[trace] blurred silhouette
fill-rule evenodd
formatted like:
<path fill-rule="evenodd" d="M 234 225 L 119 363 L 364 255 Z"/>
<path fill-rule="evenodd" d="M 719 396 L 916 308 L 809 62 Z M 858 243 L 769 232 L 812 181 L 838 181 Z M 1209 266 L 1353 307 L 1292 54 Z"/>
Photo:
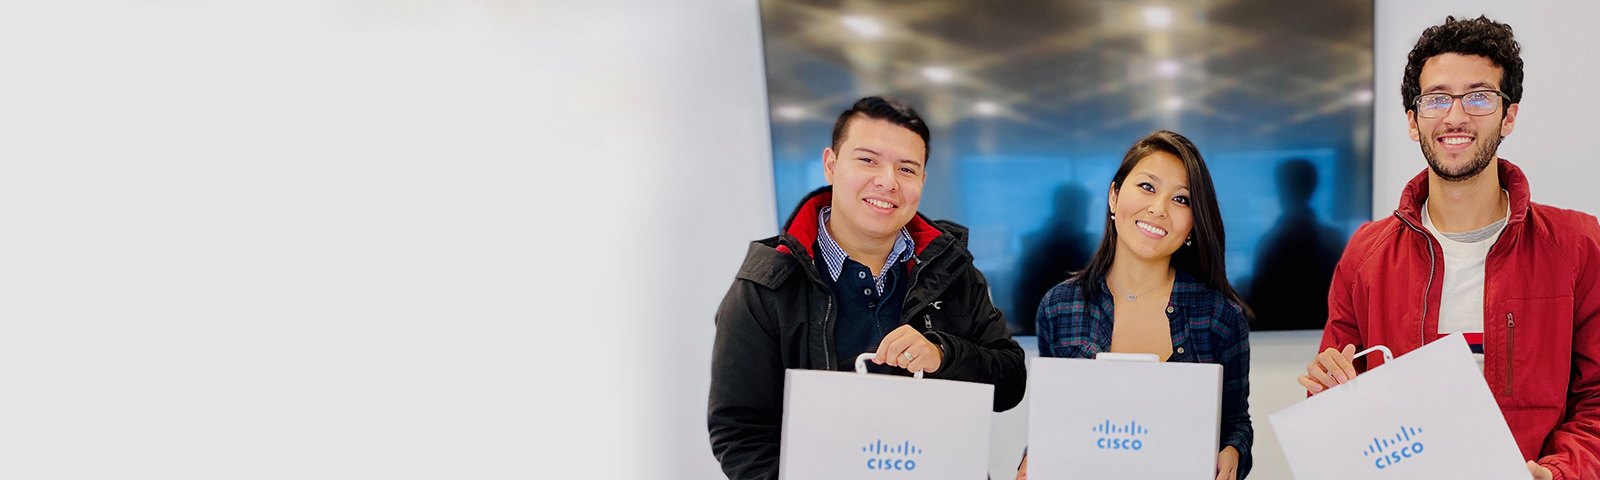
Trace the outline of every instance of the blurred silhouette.
<path fill-rule="evenodd" d="M 1013 308 L 1009 313 L 1008 321 L 1013 335 L 1029 336 L 1035 335 L 1036 313 L 1040 302 L 1049 289 L 1068 278 L 1071 272 L 1084 268 L 1091 255 L 1094 242 L 1084 231 L 1087 222 L 1088 194 L 1081 186 L 1069 183 L 1058 186 L 1054 193 L 1052 214 L 1043 227 L 1022 239 L 1023 253 L 1017 267 L 1018 277 L 1013 297 Z"/>
<path fill-rule="evenodd" d="M 1320 223 L 1309 202 L 1318 185 L 1318 171 L 1310 161 L 1296 158 L 1283 161 L 1276 168 L 1276 180 L 1282 213 L 1271 230 L 1265 234 L 1258 249 L 1254 273 L 1246 299 L 1256 316 L 1251 325 L 1251 330 L 1323 329 L 1328 316 L 1327 297 L 1334 269 L 1345 246 L 1346 236 L 1338 229 Z"/>

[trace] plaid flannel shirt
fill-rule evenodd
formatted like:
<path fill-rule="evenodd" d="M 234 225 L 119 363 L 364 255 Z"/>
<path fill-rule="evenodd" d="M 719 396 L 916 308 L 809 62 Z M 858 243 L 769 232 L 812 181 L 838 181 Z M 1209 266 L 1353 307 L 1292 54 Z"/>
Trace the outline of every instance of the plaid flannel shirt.
<path fill-rule="evenodd" d="M 1240 453 L 1238 478 L 1244 478 L 1252 464 L 1253 429 L 1248 411 L 1249 367 L 1248 322 L 1240 307 L 1220 292 L 1209 288 L 1181 270 L 1176 275 L 1167 310 L 1174 352 L 1167 361 L 1221 364 L 1224 369 L 1220 439 L 1221 446 L 1234 446 Z M 1036 314 L 1039 354 L 1044 357 L 1093 358 L 1098 352 L 1109 351 L 1113 329 L 1113 297 L 1102 278 L 1095 286 L 1103 293 L 1092 305 L 1074 279 L 1057 285 L 1047 293 Z"/>

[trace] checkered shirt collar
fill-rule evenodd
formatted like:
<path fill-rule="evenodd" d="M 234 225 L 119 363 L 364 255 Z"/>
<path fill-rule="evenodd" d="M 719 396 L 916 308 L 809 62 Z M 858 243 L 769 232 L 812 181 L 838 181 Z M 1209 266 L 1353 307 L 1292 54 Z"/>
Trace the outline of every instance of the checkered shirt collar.
<path fill-rule="evenodd" d="M 837 282 L 842 270 L 844 261 L 848 256 L 830 235 L 826 227 L 831 215 L 831 206 L 823 206 L 818 215 L 818 239 L 819 249 L 829 270 L 830 278 Z M 893 248 L 885 263 L 881 272 L 875 279 L 877 289 L 882 295 L 887 271 L 893 264 L 910 259 L 914 250 L 914 243 L 908 230 L 903 225 L 899 231 Z"/>

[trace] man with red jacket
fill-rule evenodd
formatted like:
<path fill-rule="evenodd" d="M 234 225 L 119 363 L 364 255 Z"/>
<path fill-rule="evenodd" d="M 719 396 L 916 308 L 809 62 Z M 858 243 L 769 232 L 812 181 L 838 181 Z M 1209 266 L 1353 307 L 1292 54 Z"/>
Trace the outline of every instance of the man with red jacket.
<path fill-rule="evenodd" d="M 1600 479 L 1600 279 L 1600 226 L 1594 216 L 1530 202 L 1530 186 L 1520 168 L 1495 155 L 1500 141 L 1514 129 L 1522 90 L 1523 62 L 1509 26 L 1481 17 L 1470 20 L 1451 19 L 1425 30 L 1409 56 L 1401 91 L 1412 140 L 1419 142 L 1429 168 L 1408 183 L 1394 216 L 1364 225 L 1355 233 L 1336 269 L 1329 295 L 1329 314 L 1319 354 L 1299 380 L 1312 395 L 1347 381 L 1383 360 L 1351 359 L 1356 350 L 1382 344 L 1401 355 L 1452 332 L 1464 332 L 1535 479 Z"/>

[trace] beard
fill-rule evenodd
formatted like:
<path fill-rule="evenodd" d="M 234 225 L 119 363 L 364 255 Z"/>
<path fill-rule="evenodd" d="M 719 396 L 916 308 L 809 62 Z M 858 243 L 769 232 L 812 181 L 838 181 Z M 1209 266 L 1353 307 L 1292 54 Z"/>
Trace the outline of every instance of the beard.
<path fill-rule="evenodd" d="M 1432 172 L 1440 178 L 1446 181 L 1457 182 L 1473 178 L 1484 170 L 1496 156 L 1497 148 L 1503 139 L 1497 127 L 1493 132 L 1486 132 L 1488 140 L 1476 147 L 1470 160 L 1465 164 L 1453 169 L 1443 164 L 1433 143 L 1436 140 L 1430 139 L 1420 142 L 1422 150 Z"/>

